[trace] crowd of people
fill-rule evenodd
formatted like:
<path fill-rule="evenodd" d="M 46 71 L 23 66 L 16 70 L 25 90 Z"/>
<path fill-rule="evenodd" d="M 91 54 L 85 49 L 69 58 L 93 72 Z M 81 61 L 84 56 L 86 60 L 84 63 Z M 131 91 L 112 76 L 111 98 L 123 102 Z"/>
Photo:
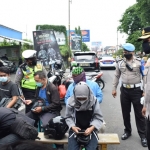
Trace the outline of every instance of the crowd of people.
<path fill-rule="evenodd" d="M 62 107 L 60 101 L 59 93 L 57 88 L 54 84 L 49 82 L 47 78 L 47 72 L 41 62 L 36 59 L 36 50 L 27 50 L 22 53 L 22 55 L 26 61 L 20 65 L 16 73 L 15 82 L 11 82 L 9 69 L 0 66 L 0 105 L 4 106 L 0 108 L 0 143 L 1 149 L 6 150 L 10 149 L 19 150 L 24 147 L 28 147 L 28 149 L 38 149 L 44 146 L 40 143 L 32 141 L 25 141 L 31 139 L 36 139 L 36 131 L 34 131 L 38 126 L 38 122 L 40 121 L 44 130 L 47 130 L 48 125 L 50 125 L 50 120 L 54 119 L 53 124 L 60 122 L 62 124 L 61 118 L 57 117 L 62 115 L 61 114 Z M 149 68 L 150 64 L 148 61 L 144 69 L 141 60 L 134 56 L 135 46 L 130 43 L 122 44 L 124 57 L 118 60 L 116 65 L 116 69 L 113 82 L 112 96 L 115 98 L 117 95 L 117 87 L 120 79 L 121 79 L 120 98 L 123 119 L 125 128 L 121 140 L 127 140 L 132 134 L 132 130 L 130 120 L 131 104 L 133 105 L 137 129 L 139 135 L 141 139 L 141 143 L 143 147 L 148 147 L 150 150 L 150 123 L 149 116 L 150 108 L 149 104 L 150 98 L 150 75 Z M 97 149 L 98 139 L 97 134 L 103 125 L 104 121 L 100 106 L 103 99 L 103 94 L 97 83 L 86 79 L 86 76 L 83 68 L 77 66 L 72 68 L 72 77 L 74 81 L 73 83 L 69 85 L 65 98 L 66 110 L 64 118 L 69 130 L 68 145 L 68 150 L 78 150 L 82 144 L 88 150 L 92 150 Z M 150 27 L 146 27 L 142 33 L 144 33 L 138 40 L 143 40 L 142 48 L 145 53 L 150 53 Z M 34 138 L 30 138 L 30 133 L 26 133 L 24 137 L 16 128 L 12 128 L 12 124 L 17 123 L 19 127 L 23 119 L 33 130 Z M 14 107 L 18 100 L 20 98 L 25 105 L 25 114 L 22 114 Z M 55 144 L 58 150 L 64 150 L 64 145 Z M 145 98 L 144 105 L 141 104 L 141 98 Z M 28 126 L 23 126 L 24 130 Z M 45 149 L 52 149 L 49 148 L 45 146 Z M 31 144 L 27 146 L 27 142 Z M 6 97 L 6 100 L 1 100 Z"/>

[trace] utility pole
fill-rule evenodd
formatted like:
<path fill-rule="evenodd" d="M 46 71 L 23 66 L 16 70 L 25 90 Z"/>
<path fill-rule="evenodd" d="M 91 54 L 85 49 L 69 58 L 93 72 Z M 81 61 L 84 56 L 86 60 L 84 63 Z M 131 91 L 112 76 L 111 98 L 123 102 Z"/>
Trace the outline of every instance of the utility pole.
<path fill-rule="evenodd" d="M 118 28 L 117 30 L 117 52 L 118 50 Z"/>

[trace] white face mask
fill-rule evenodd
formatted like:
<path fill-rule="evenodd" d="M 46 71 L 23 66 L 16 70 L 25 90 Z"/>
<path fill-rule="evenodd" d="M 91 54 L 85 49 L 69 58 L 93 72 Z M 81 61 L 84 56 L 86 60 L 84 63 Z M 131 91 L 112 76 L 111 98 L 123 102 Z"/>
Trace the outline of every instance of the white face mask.
<path fill-rule="evenodd" d="M 8 78 L 9 77 L 0 77 L 0 82 L 7 82 Z"/>

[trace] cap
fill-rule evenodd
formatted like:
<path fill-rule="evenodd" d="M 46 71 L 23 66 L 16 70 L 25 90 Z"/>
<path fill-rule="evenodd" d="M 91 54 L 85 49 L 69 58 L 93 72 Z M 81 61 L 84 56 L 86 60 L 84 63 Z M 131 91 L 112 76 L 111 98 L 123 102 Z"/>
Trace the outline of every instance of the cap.
<path fill-rule="evenodd" d="M 38 51 L 34 50 L 25 50 L 24 52 L 23 50 L 22 57 L 26 58 L 24 59 L 36 57 L 36 52 Z"/>
<path fill-rule="evenodd" d="M 138 38 L 138 42 L 139 41 L 146 39 L 150 37 L 150 27 L 145 27 L 142 31 L 142 36 Z"/>
<path fill-rule="evenodd" d="M 129 43 L 126 43 L 122 45 L 123 49 L 127 51 L 132 52 L 135 50 L 135 46 L 133 44 Z"/>

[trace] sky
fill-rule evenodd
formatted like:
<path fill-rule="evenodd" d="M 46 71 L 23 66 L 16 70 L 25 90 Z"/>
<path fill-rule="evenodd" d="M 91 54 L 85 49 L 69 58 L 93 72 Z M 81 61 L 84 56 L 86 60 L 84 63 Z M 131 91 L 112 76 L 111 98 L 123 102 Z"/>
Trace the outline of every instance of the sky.
<path fill-rule="evenodd" d="M 74 30 L 74 28 L 80 26 L 82 30 L 86 29 L 90 30 L 90 36 L 91 42 L 101 41 L 103 46 L 117 46 L 117 28 L 119 25 L 119 20 L 122 16 L 126 9 L 136 3 L 136 0 L 71 0 L 70 7 L 70 29 Z M 68 29 L 68 13 L 69 15 L 68 6 L 69 0 L 7 0 L 3 1 L 1 0 L 0 9 L 1 13 L 0 18 L 0 24 L 2 24 L 9 27 L 23 32 L 23 38 L 27 38 L 33 40 L 32 35 L 32 31 L 35 31 L 35 27 L 39 24 L 60 25 L 65 25 Z M 118 33 L 118 44 L 123 44 L 127 36 L 123 34 Z M 86 43 L 90 47 L 91 43 Z"/>

